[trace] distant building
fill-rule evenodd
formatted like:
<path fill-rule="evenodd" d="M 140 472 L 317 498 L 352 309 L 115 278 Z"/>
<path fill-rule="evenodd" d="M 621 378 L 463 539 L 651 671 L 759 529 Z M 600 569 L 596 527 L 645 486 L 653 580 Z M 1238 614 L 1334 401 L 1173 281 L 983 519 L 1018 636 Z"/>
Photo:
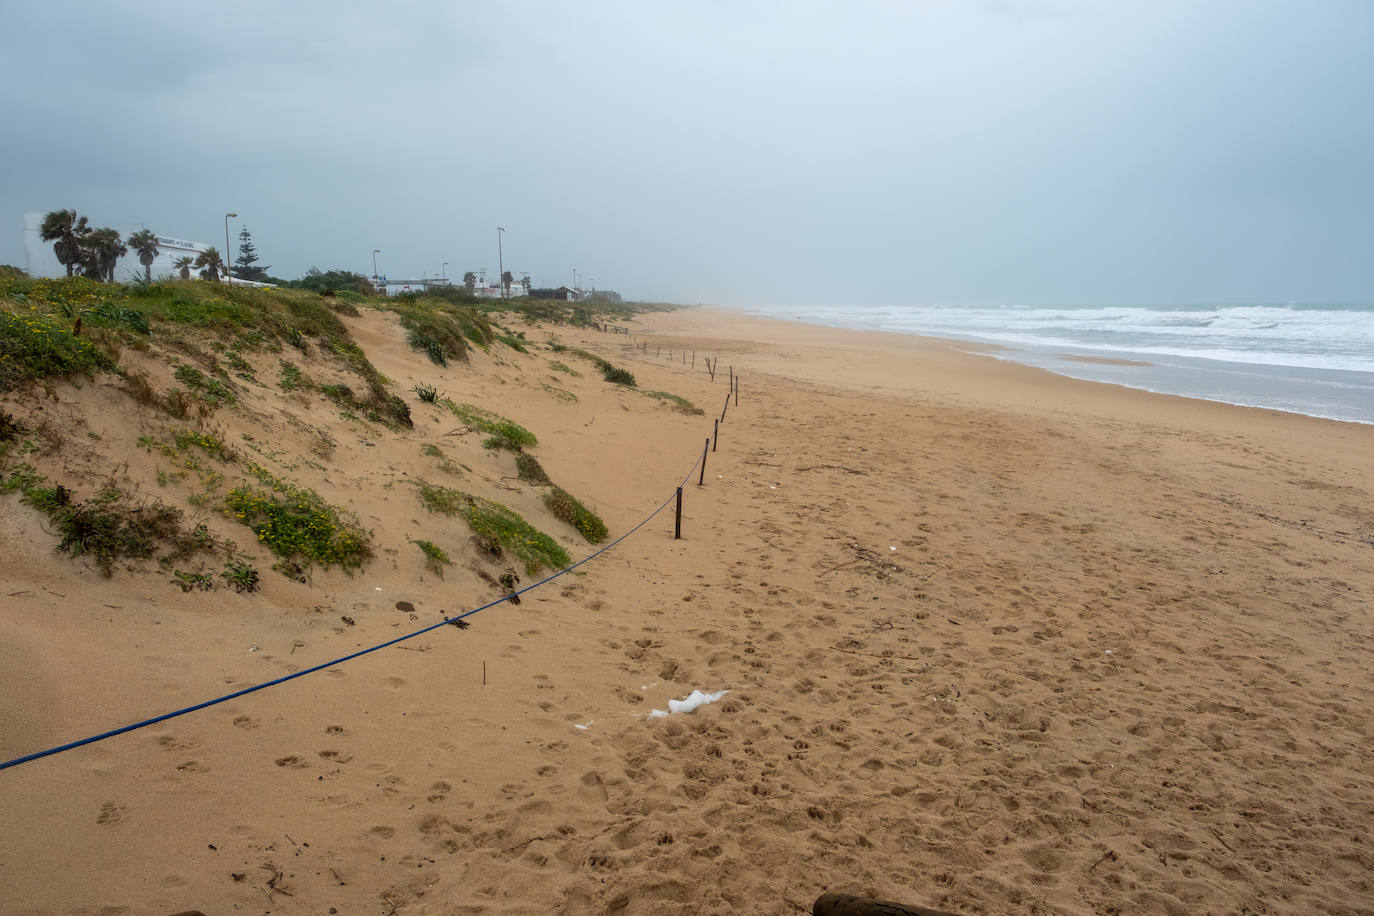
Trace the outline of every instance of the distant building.
<path fill-rule="evenodd" d="M 380 276 L 373 281 L 378 291 L 389 296 L 396 296 L 408 293 L 419 295 L 432 289 L 448 287 L 452 285 L 449 279 L 435 277 L 431 278 L 390 280 L 387 276 Z"/>
<path fill-rule="evenodd" d="M 538 288 L 529 290 L 528 295 L 532 298 L 549 300 L 576 301 L 580 298 L 577 291 L 564 285 L 555 289 L 551 288 Z"/>
<path fill-rule="evenodd" d="M 32 211 L 24 213 L 24 244 L 26 259 L 26 269 L 30 277 L 66 277 L 66 267 L 57 260 L 52 242 L 41 240 L 41 227 L 46 216 L 45 212 Z M 159 252 L 150 268 L 154 278 L 172 277 L 178 274 L 173 265 L 181 257 L 195 258 L 211 245 L 158 234 Z M 137 252 L 131 250 L 117 261 L 113 275 L 118 282 L 144 277 L 144 266 L 139 260 Z M 121 238 L 127 242 L 128 237 L 139 229 L 117 228 Z"/>

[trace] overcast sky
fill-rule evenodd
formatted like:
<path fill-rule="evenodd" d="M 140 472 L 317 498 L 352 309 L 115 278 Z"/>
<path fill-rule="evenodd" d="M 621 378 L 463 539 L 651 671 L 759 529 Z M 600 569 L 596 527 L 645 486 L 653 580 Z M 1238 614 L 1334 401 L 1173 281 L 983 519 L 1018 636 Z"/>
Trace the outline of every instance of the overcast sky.
<path fill-rule="evenodd" d="M 390 278 L 497 269 L 497 226 L 504 226 L 505 266 L 539 286 L 594 282 L 632 297 L 742 305 L 1369 301 L 1374 298 L 1374 1 L 1360 0 L 910 0 L 906 2 L 457 2 L 176 4 L 106 0 L 56 4 L 0 0 L 0 262 L 23 265 L 22 212 L 73 207 L 99 225 L 147 228 L 224 247 L 224 213 L 237 211 L 273 275 L 293 279 L 313 266 L 371 273 L 372 249 Z"/>

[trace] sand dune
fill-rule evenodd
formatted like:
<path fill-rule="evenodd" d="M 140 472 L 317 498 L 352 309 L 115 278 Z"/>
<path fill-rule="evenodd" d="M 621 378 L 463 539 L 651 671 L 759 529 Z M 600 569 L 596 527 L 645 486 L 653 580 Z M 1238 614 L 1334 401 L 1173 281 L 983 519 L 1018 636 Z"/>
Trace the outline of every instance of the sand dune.
<path fill-rule="evenodd" d="M 299 680 L 97 744 L 0 772 L 0 911 L 19 913 L 795 913 L 825 890 L 857 893 L 971 913 L 1374 913 L 1371 737 L 1374 429 L 1083 384 L 910 337 L 860 334 L 697 309 L 643 316 L 630 336 L 557 328 L 558 337 L 632 369 L 642 388 L 684 395 L 706 411 L 686 416 L 639 392 L 549 370 L 547 352 L 482 354 L 444 370 L 418 363 L 395 325 L 375 313 L 349 323 L 373 363 L 403 391 L 418 380 L 512 416 L 539 435 L 538 458 L 554 479 L 598 510 L 616 537 L 661 505 L 693 466 L 725 398 L 729 366 L 742 375 L 703 480 L 686 484 L 682 540 L 668 511 L 588 565 L 470 620 Z M 33 510 L 2 497 L 0 758 L 15 756 L 320 663 L 481 605 L 501 594 L 461 522 L 425 513 L 411 482 L 452 479 L 538 519 L 540 500 L 447 415 L 415 405 L 416 430 L 399 436 L 342 419 L 321 400 L 248 390 L 239 408 L 212 416 L 226 440 L 277 453 L 306 484 L 352 506 L 381 547 L 360 573 L 317 573 L 305 584 L 270 573 L 260 594 L 182 594 L 155 568 L 100 572 L 60 554 Z M 122 479 L 155 495 L 156 458 L 133 445 L 147 420 L 106 380 L 32 406 L 127 459 Z M 451 546 L 456 565 L 438 579 L 409 540 L 426 537 Z M 730 692 L 689 714 L 647 718 L 695 689 Z M 87 477 L 109 467 L 69 443 L 60 460 Z M 592 551 L 568 529 L 558 536 L 576 557 Z M 426 443 L 442 447 L 449 470 L 421 451 Z M 714 381 L 701 362 L 721 357 Z"/>

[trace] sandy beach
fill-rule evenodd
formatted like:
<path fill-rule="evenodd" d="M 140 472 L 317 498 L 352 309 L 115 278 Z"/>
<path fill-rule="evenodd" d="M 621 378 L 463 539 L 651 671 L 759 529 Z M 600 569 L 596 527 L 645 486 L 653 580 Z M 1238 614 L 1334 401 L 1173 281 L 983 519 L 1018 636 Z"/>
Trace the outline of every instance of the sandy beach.
<path fill-rule="evenodd" d="M 681 540 L 674 540 L 672 506 L 605 554 L 508 604 L 313 675 L 82 748 L 0 771 L 0 912 L 23 914 L 791 914 L 832 890 L 969 913 L 1374 913 L 1374 428 L 1083 383 L 983 356 L 966 343 L 838 330 L 705 308 L 643 314 L 622 335 L 568 327 L 526 328 L 531 353 L 495 348 L 443 369 L 422 362 L 391 315 L 367 311 L 347 324 L 375 366 L 410 400 L 416 428 L 399 434 L 345 418 L 322 396 L 243 387 L 237 404 L 204 420 L 222 439 L 350 509 L 373 531 L 377 555 L 358 572 L 316 571 L 303 584 L 264 569 L 260 592 L 181 592 L 155 563 L 120 567 L 107 579 L 88 561 L 58 553 L 45 520 L 13 495 L 0 496 L 0 760 L 104 731 L 341 657 L 482 605 L 503 594 L 462 520 L 428 513 L 415 496 L 416 482 L 444 483 L 502 501 L 583 558 L 594 549 L 549 516 L 506 455 L 408 392 L 418 382 L 510 416 L 540 437 L 533 452 L 554 480 L 598 512 L 616 538 L 670 501 L 685 478 Z M 7 411 L 48 421 L 58 445 L 38 462 L 50 476 L 115 484 L 185 507 L 198 482 L 158 486 L 166 458 L 137 441 L 160 433 L 112 377 L 4 399 Z M 550 336 L 630 369 L 638 390 L 608 385 L 584 362 L 555 372 Z M 730 372 L 741 377 L 702 475 L 695 465 L 726 401 Z M 693 691 L 728 693 L 692 712 L 650 718 Z M 414 540 L 445 544 L 454 562 L 437 577 Z M 244 528 L 209 510 L 201 517 L 216 534 L 244 540 Z M 704 411 L 689 415 L 645 391 L 672 392 Z"/>

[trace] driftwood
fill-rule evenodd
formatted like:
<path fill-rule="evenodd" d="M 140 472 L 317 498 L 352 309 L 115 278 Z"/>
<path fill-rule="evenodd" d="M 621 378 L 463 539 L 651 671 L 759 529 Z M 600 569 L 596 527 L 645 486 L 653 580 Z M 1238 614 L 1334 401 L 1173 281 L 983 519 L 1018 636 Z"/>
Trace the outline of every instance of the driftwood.
<path fill-rule="evenodd" d="M 902 904 L 843 894 L 827 893 L 817 898 L 812 909 L 813 916 L 958 916 L 946 911 L 940 911 L 919 906 Z"/>

